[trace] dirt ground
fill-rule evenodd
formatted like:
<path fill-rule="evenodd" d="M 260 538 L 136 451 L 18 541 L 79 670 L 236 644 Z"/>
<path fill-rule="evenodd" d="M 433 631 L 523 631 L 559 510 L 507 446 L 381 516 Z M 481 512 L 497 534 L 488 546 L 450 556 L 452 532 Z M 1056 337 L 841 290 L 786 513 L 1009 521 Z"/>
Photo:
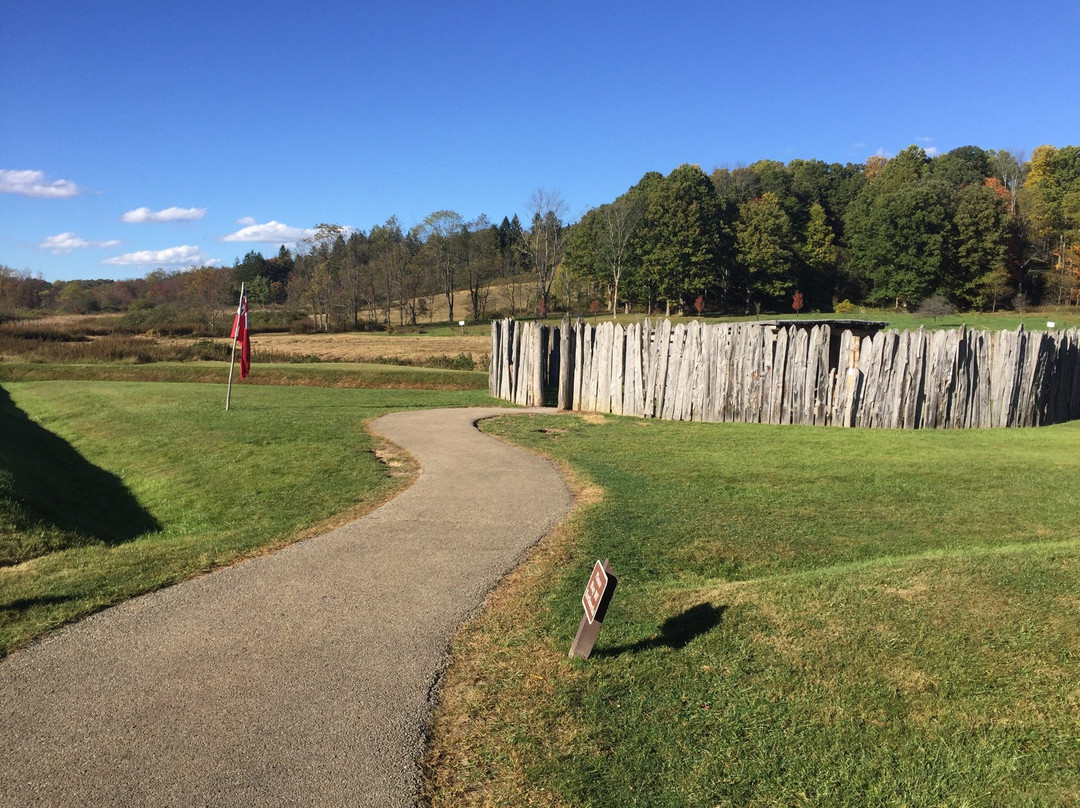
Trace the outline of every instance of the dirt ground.
<path fill-rule="evenodd" d="M 418 360 L 433 356 L 455 356 L 462 353 L 471 353 L 475 359 L 490 354 L 491 340 L 489 335 L 443 336 L 415 336 L 409 335 L 391 336 L 361 333 L 341 334 L 258 334 L 251 337 L 253 352 L 267 351 L 282 354 L 316 356 L 323 360 L 330 360 L 359 362 L 384 357 Z"/>

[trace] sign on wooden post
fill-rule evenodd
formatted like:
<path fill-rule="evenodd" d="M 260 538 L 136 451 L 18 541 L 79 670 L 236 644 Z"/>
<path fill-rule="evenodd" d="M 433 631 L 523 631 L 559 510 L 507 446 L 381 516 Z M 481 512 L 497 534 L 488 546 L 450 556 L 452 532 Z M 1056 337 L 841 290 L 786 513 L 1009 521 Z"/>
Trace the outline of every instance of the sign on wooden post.
<path fill-rule="evenodd" d="M 582 599 L 584 615 L 568 655 L 574 658 L 587 659 L 590 655 L 597 638 L 618 580 L 611 570 L 609 562 L 606 558 L 602 563 L 597 559 Z"/>

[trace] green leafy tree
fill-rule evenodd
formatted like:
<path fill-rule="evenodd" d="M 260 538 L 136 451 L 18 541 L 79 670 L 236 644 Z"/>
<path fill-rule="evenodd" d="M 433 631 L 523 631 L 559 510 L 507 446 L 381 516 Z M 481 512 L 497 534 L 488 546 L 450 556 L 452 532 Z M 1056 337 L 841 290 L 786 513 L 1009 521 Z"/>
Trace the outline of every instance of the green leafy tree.
<path fill-rule="evenodd" d="M 593 208 L 588 211 L 576 222 L 567 228 L 563 266 L 577 277 L 585 281 L 588 286 L 587 295 L 590 300 L 596 299 L 606 286 L 605 268 L 601 252 L 601 236 L 602 216 L 599 208 Z"/>
<path fill-rule="evenodd" d="M 698 295 L 723 284 L 720 262 L 722 246 L 720 211 L 715 189 L 709 178 L 698 166 L 686 164 L 677 168 L 650 192 L 646 210 L 647 232 L 644 240 L 643 263 L 646 272 L 654 278 L 659 296 L 665 303 L 668 315 L 674 307 L 679 312 Z"/>
<path fill-rule="evenodd" d="M 795 286 L 794 268 L 795 252 L 790 219 L 774 193 L 767 192 L 759 199 L 750 201 L 740 206 L 740 218 L 736 228 L 738 261 L 747 274 L 749 298 L 759 312 L 763 304 L 774 304 L 789 293 Z"/>
<path fill-rule="evenodd" d="M 797 251 L 802 264 L 799 285 L 801 289 L 805 289 L 814 303 L 821 309 L 830 304 L 835 285 L 838 256 L 835 234 L 827 219 L 824 207 L 816 202 L 810 206 L 808 219 L 803 240 Z"/>
<path fill-rule="evenodd" d="M 496 244 L 497 275 L 502 279 L 501 287 L 509 305 L 509 313 L 512 317 L 517 314 L 522 296 L 522 276 L 525 271 L 526 258 L 524 248 L 526 241 L 518 216 L 515 214 L 511 220 L 505 216 L 497 229 Z"/>
<path fill-rule="evenodd" d="M 933 176 L 953 188 L 959 189 L 968 186 L 981 186 L 987 178 L 993 176 L 993 169 L 989 153 L 976 146 L 964 146 L 935 157 L 931 160 L 930 169 Z"/>
<path fill-rule="evenodd" d="M 64 313 L 75 314 L 87 314 L 98 310 L 98 306 L 88 282 L 79 280 L 63 281 L 56 298 L 58 310 Z"/>
<path fill-rule="evenodd" d="M 271 291 L 269 280 L 263 275 L 256 275 L 246 286 L 246 293 L 250 301 L 255 304 L 264 305 L 270 302 Z"/>
<path fill-rule="evenodd" d="M 629 247 L 634 270 L 629 277 L 626 291 L 627 297 L 643 303 L 647 312 L 651 314 L 659 298 L 659 276 L 646 262 L 655 240 L 655 226 L 651 214 L 660 209 L 659 204 L 654 205 L 654 200 L 660 193 L 665 183 L 665 177 L 658 172 L 652 171 L 644 174 L 638 182 L 626 192 L 636 196 L 642 207 L 641 217 L 632 235 Z"/>
<path fill-rule="evenodd" d="M 242 260 L 237 260 L 232 269 L 232 283 L 238 288 L 243 284 L 249 284 L 258 276 L 267 275 L 267 262 L 260 252 L 253 250 L 246 253 Z"/>
<path fill-rule="evenodd" d="M 936 290 L 942 281 L 948 258 L 949 212 L 952 201 L 950 189 L 946 184 L 929 176 L 927 159 L 923 150 L 913 146 L 885 163 L 876 178 L 866 185 L 848 209 L 845 218 L 845 233 L 853 266 L 868 284 L 867 298 L 873 304 L 913 307 Z"/>
<path fill-rule="evenodd" d="M 967 185 L 960 191 L 953 220 L 954 234 L 954 262 L 942 285 L 943 292 L 955 303 L 965 308 L 981 308 L 995 305 L 1002 291 L 1000 281 L 1005 270 L 1009 233 L 1008 212 L 1003 200 L 988 184 Z"/>

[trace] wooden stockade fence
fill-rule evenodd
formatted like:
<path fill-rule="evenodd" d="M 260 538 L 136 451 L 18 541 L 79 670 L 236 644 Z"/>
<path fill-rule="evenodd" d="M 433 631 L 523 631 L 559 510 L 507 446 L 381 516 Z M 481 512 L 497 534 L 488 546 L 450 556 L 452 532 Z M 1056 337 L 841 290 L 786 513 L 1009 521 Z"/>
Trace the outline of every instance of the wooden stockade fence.
<path fill-rule="evenodd" d="M 1080 418 L 1080 331 L 1058 331 L 942 331 L 882 331 L 862 338 L 827 324 L 673 324 L 665 320 L 624 325 L 610 321 L 594 326 L 564 318 L 559 327 L 511 320 L 493 321 L 489 386 L 492 396 L 527 406 L 546 404 L 564 409 L 680 420 L 898 428 L 941 428 L 1038 426 Z"/>

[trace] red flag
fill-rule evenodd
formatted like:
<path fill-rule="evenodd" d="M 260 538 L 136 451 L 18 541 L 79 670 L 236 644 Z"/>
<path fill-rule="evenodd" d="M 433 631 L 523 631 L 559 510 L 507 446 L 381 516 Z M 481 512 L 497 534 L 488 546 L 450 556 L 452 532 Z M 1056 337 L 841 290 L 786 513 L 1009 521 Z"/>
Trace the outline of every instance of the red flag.
<path fill-rule="evenodd" d="M 248 310 L 246 294 L 241 294 L 238 310 L 236 314 L 231 335 L 234 341 L 239 341 L 242 347 L 241 358 L 241 379 L 246 378 L 249 372 L 251 351 L 248 324 Z"/>

